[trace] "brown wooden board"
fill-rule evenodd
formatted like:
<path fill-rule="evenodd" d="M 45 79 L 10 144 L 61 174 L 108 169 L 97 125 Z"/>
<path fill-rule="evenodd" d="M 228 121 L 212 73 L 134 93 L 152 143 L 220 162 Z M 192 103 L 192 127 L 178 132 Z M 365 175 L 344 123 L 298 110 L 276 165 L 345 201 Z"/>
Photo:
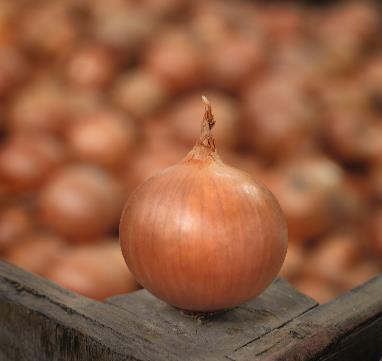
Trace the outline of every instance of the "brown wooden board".
<path fill-rule="evenodd" d="M 153 360 L 178 360 L 174 355 L 166 357 L 158 355 L 157 348 L 135 323 L 129 319 L 128 315 L 102 303 L 94 301 L 67 291 L 43 278 L 31 274 L 0 261 L 0 360 L 14 361 L 35 360 L 95 360 Z"/>
<path fill-rule="evenodd" d="M 382 353 L 382 276 L 377 277 L 366 284 L 327 304 L 318 307 L 314 301 L 296 291 L 286 281 L 276 280 L 259 298 L 228 312 L 212 317 L 196 317 L 183 314 L 178 310 L 160 301 L 145 291 L 114 297 L 103 303 L 94 301 L 70 292 L 45 279 L 31 274 L 6 263 L 0 261 L 0 361 L 55 360 L 115 360 L 233 360 L 237 361 L 252 360 L 270 361 L 307 360 L 315 361 L 360 360 L 365 361 L 378 360 Z"/>
<path fill-rule="evenodd" d="M 190 359 L 199 359 L 207 355 L 216 356 L 223 356 L 280 326 L 310 309 L 317 306 L 316 302 L 298 292 L 285 281 L 278 279 L 259 297 L 243 305 L 222 314 L 212 317 L 205 317 L 185 315 L 181 315 L 179 310 L 157 299 L 146 291 L 141 291 L 128 295 L 114 297 L 106 301 L 129 313 L 131 318 L 151 330 L 161 344 L 168 344 L 177 347 L 181 344 Z"/>
<path fill-rule="evenodd" d="M 271 361 L 309 360 L 324 361 L 346 360 L 377 361 L 382 357 L 382 276 L 378 276 L 365 284 L 329 303 L 316 308 L 295 319 L 283 327 L 275 329 L 263 337 L 256 340 L 239 349 L 227 358 L 236 361 L 252 360 Z"/>
<path fill-rule="evenodd" d="M 274 283 L 257 299 L 236 309 L 214 318 L 202 319 L 183 315 L 177 310 L 163 303 L 144 291 L 114 298 L 107 303 L 97 302 L 67 291 L 47 280 L 17 268 L 4 262 L 0 262 L 0 360 L 16 361 L 39 360 L 104 360 L 226 360 L 226 355 L 282 325 L 297 316 L 316 306 L 314 301 L 296 291 L 284 281 L 279 280 Z"/>

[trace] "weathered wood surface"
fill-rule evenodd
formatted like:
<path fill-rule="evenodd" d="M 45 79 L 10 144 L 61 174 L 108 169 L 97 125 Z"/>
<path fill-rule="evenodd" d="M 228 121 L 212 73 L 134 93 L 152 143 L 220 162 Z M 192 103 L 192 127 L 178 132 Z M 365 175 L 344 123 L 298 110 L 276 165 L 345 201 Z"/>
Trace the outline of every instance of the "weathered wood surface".
<path fill-rule="evenodd" d="M 371 280 L 366 284 L 326 304 L 316 308 L 295 319 L 283 327 L 278 328 L 231 354 L 228 358 L 235 361 L 254 360 L 281 361 L 300 360 L 332 361 L 337 360 L 358 360 L 362 361 L 373 360 L 379 360 L 382 356 L 382 277 L 378 276 Z"/>
<path fill-rule="evenodd" d="M 256 299 L 227 312 L 211 318 L 199 318 L 183 315 L 176 309 L 157 299 L 146 291 L 140 291 L 133 294 L 114 297 L 106 301 L 116 306 L 128 313 L 133 320 L 151 331 L 159 343 L 173 347 L 181 347 L 183 354 L 198 360 L 208 357 L 222 357 L 269 332 L 275 328 L 280 327 L 292 319 L 317 306 L 315 301 L 299 293 L 284 280 L 276 280 L 271 287 Z"/>
<path fill-rule="evenodd" d="M 259 298 L 241 307 L 212 320 L 200 320 L 181 315 L 179 311 L 154 298 L 145 291 L 141 291 L 111 300 L 114 304 L 104 304 L 73 294 L 46 280 L 4 263 L 0 263 L 0 322 L 2 326 L 0 332 L 1 357 L 5 360 L 121 360 L 129 359 L 142 360 L 183 360 L 186 355 L 188 360 L 223 360 L 225 355 L 244 344 L 316 306 L 314 301 L 298 293 L 284 281 L 277 281 Z M 163 318 L 152 319 L 162 312 Z M 218 341 L 221 336 L 223 342 Z"/>
<path fill-rule="evenodd" d="M 158 300 L 145 291 L 114 297 L 102 303 L 74 294 L 44 279 L 23 271 L 0 261 L 0 361 L 26 360 L 105 360 L 229 360 L 340 360 L 337 353 L 355 354 L 363 340 L 369 349 L 364 355 L 373 357 L 380 351 L 382 295 L 381 277 L 333 303 L 318 307 L 313 300 L 297 292 L 285 281 L 277 280 L 258 298 L 233 310 L 212 318 L 199 318 L 183 315 L 176 309 Z M 305 351 L 304 347 L 311 348 L 313 353 Z M 375 359 L 361 358 L 366 361 Z"/>

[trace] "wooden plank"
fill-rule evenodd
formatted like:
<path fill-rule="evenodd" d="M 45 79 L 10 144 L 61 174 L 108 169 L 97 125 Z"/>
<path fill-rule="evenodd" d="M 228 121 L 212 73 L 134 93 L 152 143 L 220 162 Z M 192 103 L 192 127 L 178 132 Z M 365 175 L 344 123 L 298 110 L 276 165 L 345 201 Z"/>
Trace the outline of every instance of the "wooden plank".
<path fill-rule="evenodd" d="M 231 353 L 234 348 L 224 347 L 220 350 L 221 343 L 217 337 L 222 337 L 228 345 L 232 337 L 233 342 L 231 346 L 242 344 L 255 336 L 270 332 L 273 327 L 278 327 L 293 317 L 315 306 L 315 302 L 308 298 L 297 293 L 286 283 L 279 280 L 254 302 L 215 318 L 204 320 L 184 316 L 177 310 L 154 298 L 145 291 L 141 291 L 111 300 L 112 304 L 106 304 L 94 301 L 67 291 L 43 278 L 36 276 L 1 261 L 0 264 L 0 360 L 18 360 L 22 361 L 35 360 L 95 360 L 112 361 L 127 360 L 224 360 L 227 349 Z M 154 309 L 159 320 L 149 319 L 150 309 Z M 207 342 L 203 339 L 203 335 L 209 337 Z M 128 310 L 121 309 L 128 303 Z M 161 315 L 162 310 L 166 315 Z"/>
<path fill-rule="evenodd" d="M 125 314 L 105 304 L 88 299 L 67 291 L 43 278 L 33 275 L 6 263 L 0 261 L 0 359 L 9 361 L 50 360 L 91 360 L 95 361 L 122 360 L 178 360 L 177 355 L 158 353 L 158 347 L 151 341 L 149 336 Z"/>
<path fill-rule="evenodd" d="M 235 361 L 253 360 L 270 361 L 311 360 L 322 361 L 349 360 L 372 361 L 379 360 L 382 356 L 382 276 L 380 275 L 361 286 L 327 304 L 323 305 L 312 310 L 299 317 L 282 327 L 274 330 L 262 338 L 255 340 L 231 354 L 228 358 Z"/>
<path fill-rule="evenodd" d="M 174 344 L 173 339 L 182 340 L 182 344 L 187 345 L 185 352 L 189 357 L 194 356 L 196 360 L 207 354 L 223 356 L 278 327 L 318 305 L 315 301 L 298 292 L 284 280 L 278 279 L 259 297 L 241 306 L 215 317 L 208 317 L 182 316 L 178 310 L 157 299 L 145 290 L 128 295 L 124 295 L 110 298 L 106 302 L 117 306 L 129 313 L 134 320 L 151 329 L 156 333 L 160 344 Z"/>

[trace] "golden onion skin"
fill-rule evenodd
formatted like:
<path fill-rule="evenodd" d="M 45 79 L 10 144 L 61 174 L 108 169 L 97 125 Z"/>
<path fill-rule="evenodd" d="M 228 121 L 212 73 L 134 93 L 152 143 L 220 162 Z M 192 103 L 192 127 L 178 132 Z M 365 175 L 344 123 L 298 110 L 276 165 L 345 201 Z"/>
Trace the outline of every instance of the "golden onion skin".
<path fill-rule="evenodd" d="M 217 155 L 213 142 L 208 135 L 198 143 L 182 162 L 167 169 L 146 181 L 132 193 L 125 206 L 120 223 L 120 242 L 125 261 L 138 282 L 156 296 L 168 303 L 184 310 L 200 312 L 211 312 L 234 307 L 257 296 L 269 285 L 279 272 L 286 254 L 287 246 L 287 229 L 283 214 L 275 198 L 265 186 L 256 182 L 247 174 L 224 164 Z"/>

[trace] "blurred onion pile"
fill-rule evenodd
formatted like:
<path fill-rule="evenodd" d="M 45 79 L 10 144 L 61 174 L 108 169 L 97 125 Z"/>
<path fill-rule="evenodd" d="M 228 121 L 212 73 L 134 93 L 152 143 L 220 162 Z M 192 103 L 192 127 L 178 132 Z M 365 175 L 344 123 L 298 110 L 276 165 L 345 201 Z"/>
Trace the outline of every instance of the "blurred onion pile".
<path fill-rule="evenodd" d="M 382 256 L 382 78 L 381 21 L 376 4 L 362 1 L 324 7 L 311 7 L 290 3 L 268 4 L 242 1 L 130 0 L 58 0 L 52 1 L 2 0 L 0 4 L 0 252 L 1 258 L 49 278 L 68 288 L 97 299 L 139 288 L 125 267 L 116 238 L 121 207 L 130 191 L 149 176 L 181 159 L 197 138 L 203 110 L 199 95 L 207 94 L 213 105 L 217 121 L 215 134 L 219 151 L 226 162 L 247 171 L 268 185 L 278 198 L 287 217 L 290 235 L 290 246 L 282 274 L 302 291 L 323 302 L 368 279 L 381 270 Z"/>

